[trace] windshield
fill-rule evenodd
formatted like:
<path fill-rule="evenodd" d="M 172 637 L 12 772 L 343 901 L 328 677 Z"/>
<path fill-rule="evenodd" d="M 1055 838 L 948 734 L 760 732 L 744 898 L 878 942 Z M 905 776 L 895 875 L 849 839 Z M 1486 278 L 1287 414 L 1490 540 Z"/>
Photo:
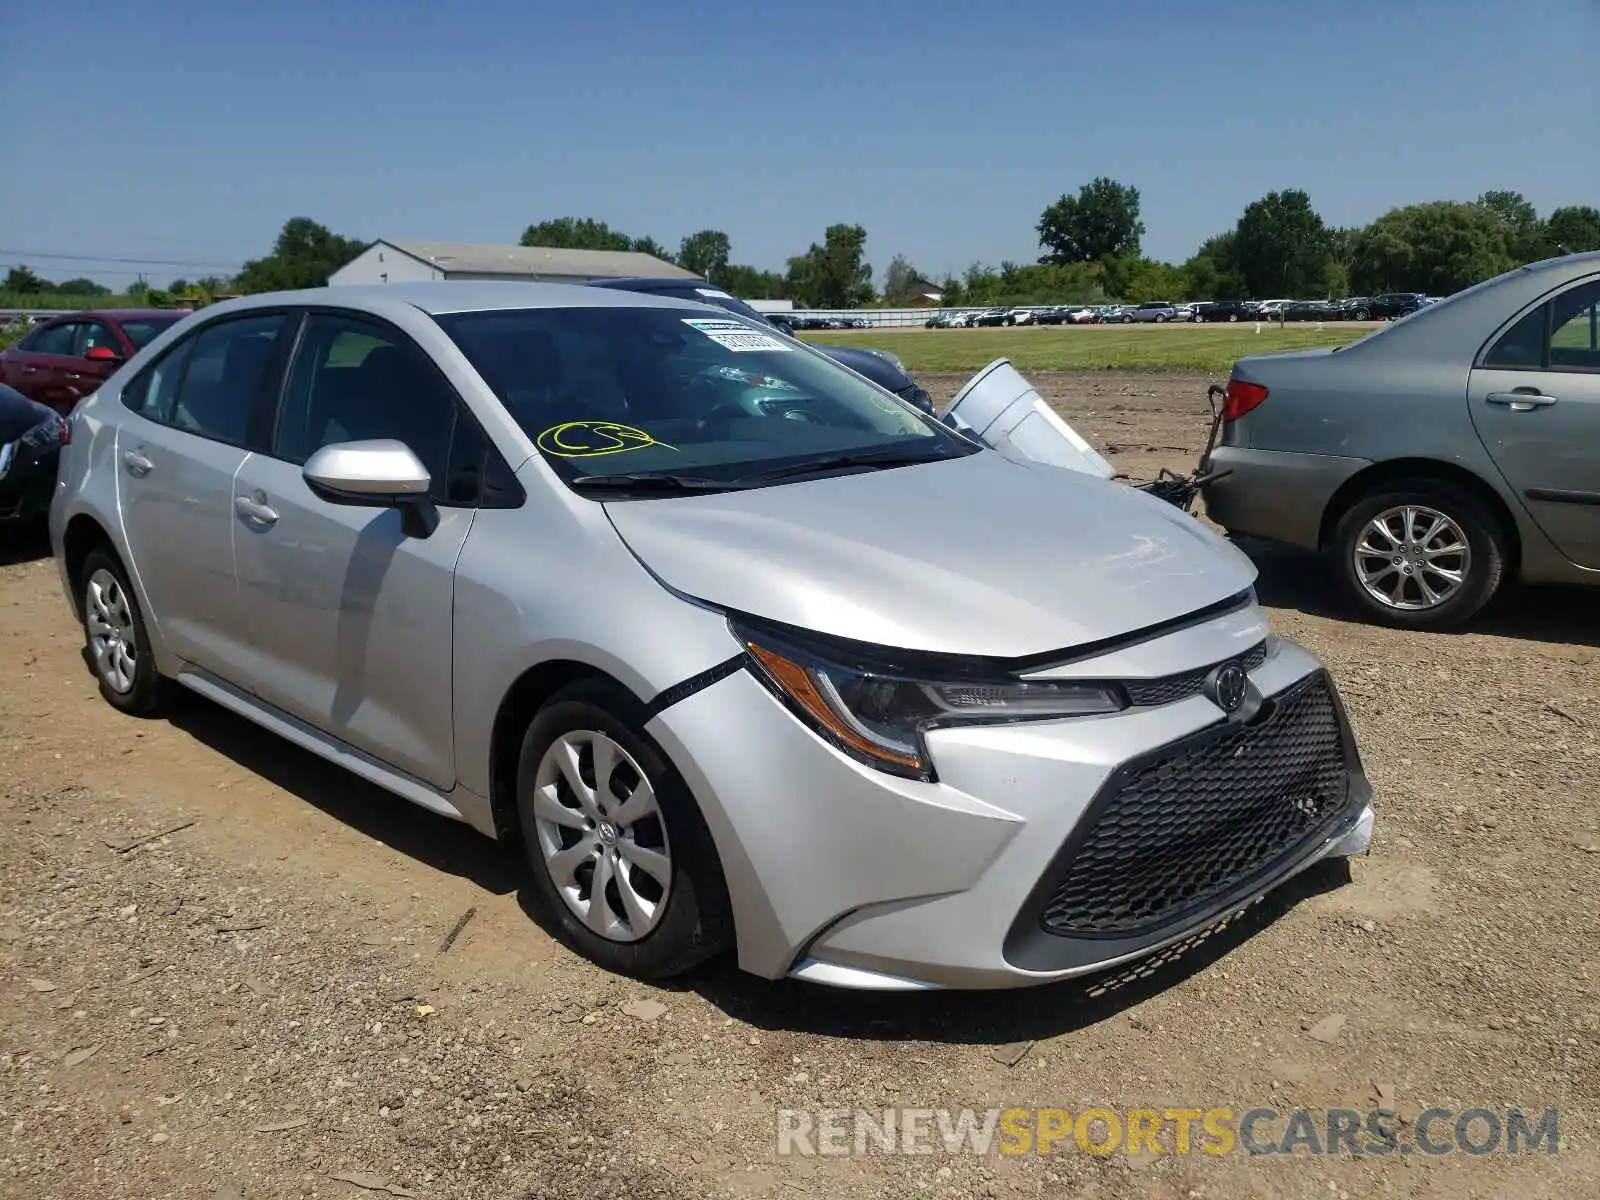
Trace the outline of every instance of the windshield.
<path fill-rule="evenodd" d="M 850 371 L 763 324 L 710 314 L 703 309 L 598 307 L 479 312 L 436 318 L 555 470 L 567 481 L 658 473 L 690 478 L 696 483 L 736 481 L 777 468 L 787 477 L 804 473 L 808 463 L 826 471 L 841 457 L 877 456 L 910 463 L 971 453 L 976 447 Z"/>
<path fill-rule="evenodd" d="M 170 317 L 153 317 L 119 321 L 121 328 L 137 350 L 142 348 L 162 332 L 176 323 L 186 314 L 177 314 Z"/>

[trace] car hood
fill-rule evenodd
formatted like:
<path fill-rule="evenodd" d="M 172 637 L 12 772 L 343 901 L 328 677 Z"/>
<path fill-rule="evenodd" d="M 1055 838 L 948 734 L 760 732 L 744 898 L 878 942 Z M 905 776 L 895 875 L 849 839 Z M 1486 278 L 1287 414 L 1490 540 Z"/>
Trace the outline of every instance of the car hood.
<path fill-rule="evenodd" d="M 889 360 L 867 349 L 814 343 L 814 348 L 841 364 L 872 380 L 888 390 L 898 393 L 911 386 L 913 381 Z"/>
<path fill-rule="evenodd" d="M 1060 468 L 1017 463 L 988 450 L 957 459 L 728 493 L 606 503 L 609 517 L 632 553 L 668 587 L 716 606 L 821 633 L 892 647 L 1011 658 L 1051 652 L 1134 632 L 1215 604 L 1250 587 L 1257 573 L 1249 558 L 1187 514 L 1128 486 Z"/>

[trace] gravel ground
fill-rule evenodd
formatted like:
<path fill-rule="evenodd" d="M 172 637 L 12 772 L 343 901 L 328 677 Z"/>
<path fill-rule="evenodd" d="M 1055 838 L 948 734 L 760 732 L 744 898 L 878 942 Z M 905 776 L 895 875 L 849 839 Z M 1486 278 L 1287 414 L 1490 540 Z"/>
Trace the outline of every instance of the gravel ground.
<path fill-rule="evenodd" d="M 0 990 L 0 1194 L 19 1197 L 615 1197 L 952 1195 L 1130 1197 L 1575 1196 L 1600 1194 L 1596 1144 L 1600 850 L 1600 632 L 1591 597 L 1533 593 L 1466 635 L 1413 635 L 1350 624 L 1325 604 L 1321 569 L 1297 555 L 1258 551 L 1275 627 L 1324 656 L 1341 683 L 1382 808 L 1372 855 L 1312 871 L 1183 954 L 1112 978 L 1002 995 L 859 996 L 764 982 L 718 966 L 670 989 L 609 977 L 563 951 L 526 915 L 516 863 L 477 835 L 396 800 L 195 698 L 160 722 L 122 718 L 97 698 L 51 562 L 24 543 L 0 555 Z M 1560 1154 L 1355 1158 L 1141 1155 L 778 1157 L 776 1109 L 821 1107 L 1162 1106 L 1376 1107 L 1380 1100 L 1410 1122 L 1426 1106 L 1560 1108 Z M 1105 372 L 1038 378 L 1059 409 L 1135 478 L 1189 465 L 1206 429 L 1203 377 Z M 942 400 L 962 381 L 926 380 Z"/>

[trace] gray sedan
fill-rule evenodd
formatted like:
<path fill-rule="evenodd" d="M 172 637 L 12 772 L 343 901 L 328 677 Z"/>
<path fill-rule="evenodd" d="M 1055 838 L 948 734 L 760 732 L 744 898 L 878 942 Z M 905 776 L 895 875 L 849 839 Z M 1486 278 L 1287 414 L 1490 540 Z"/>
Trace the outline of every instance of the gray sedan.
<path fill-rule="evenodd" d="M 1229 381 L 1220 440 L 1207 466 L 1231 472 L 1206 487 L 1207 513 L 1225 529 L 1333 553 L 1344 589 L 1361 611 L 1385 623 L 1432 630 L 1456 626 L 1481 610 L 1512 577 L 1531 583 L 1600 584 L 1600 253 L 1585 253 L 1524 266 L 1426 307 L 1343 349 L 1241 358 Z"/>
<path fill-rule="evenodd" d="M 522 846 L 540 916 L 568 943 L 610 969 L 648 978 L 675 974 L 729 947 L 753 973 L 865 988 L 1032 985 L 1149 954 L 1236 910 L 1314 860 L 1364 850 L 1372 829 L 1371 795 L 1333 682 L 1309 652 L 1269 634 L 1247 557 L 1173 506 L 1101 477 L 1011 460 L 763 323 L 675 298 L 565 285 L 444 282 L 262 295 L 201 310 L 152 343 L 76 409 L 50 517 L 58 563 L 105 700 L 123 711 L 153 713 L 175 686 L 187 688 L 427 809 Z"/>

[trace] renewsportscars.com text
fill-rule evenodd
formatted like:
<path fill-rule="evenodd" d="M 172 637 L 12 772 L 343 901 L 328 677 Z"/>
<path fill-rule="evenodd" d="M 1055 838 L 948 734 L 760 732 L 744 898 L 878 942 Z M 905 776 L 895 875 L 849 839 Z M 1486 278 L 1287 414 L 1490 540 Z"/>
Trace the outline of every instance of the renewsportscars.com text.
<path fill-rule="evenodd" d="M 1111 1109 L 1097 1106 L 1074 1112 L 1059 1108 L 1010 1107 L 984 1110 L 927 1108 L 779 1110 L 777 1114 L 777 1154 L 806 1156 L 1047 1154 L 1056 1153 L 1186 1155 L 1424 1156 L 1508 1154 L 1558 1151 L 1558 1110 L 1549 1107 L 1531 1117 L 1523 1110 L 1426 1108 L 1406 1127 L 1394 1110 L 1330 1108 L 1317 1114 L 1307 1109 L 1184 1107 Z"/>

